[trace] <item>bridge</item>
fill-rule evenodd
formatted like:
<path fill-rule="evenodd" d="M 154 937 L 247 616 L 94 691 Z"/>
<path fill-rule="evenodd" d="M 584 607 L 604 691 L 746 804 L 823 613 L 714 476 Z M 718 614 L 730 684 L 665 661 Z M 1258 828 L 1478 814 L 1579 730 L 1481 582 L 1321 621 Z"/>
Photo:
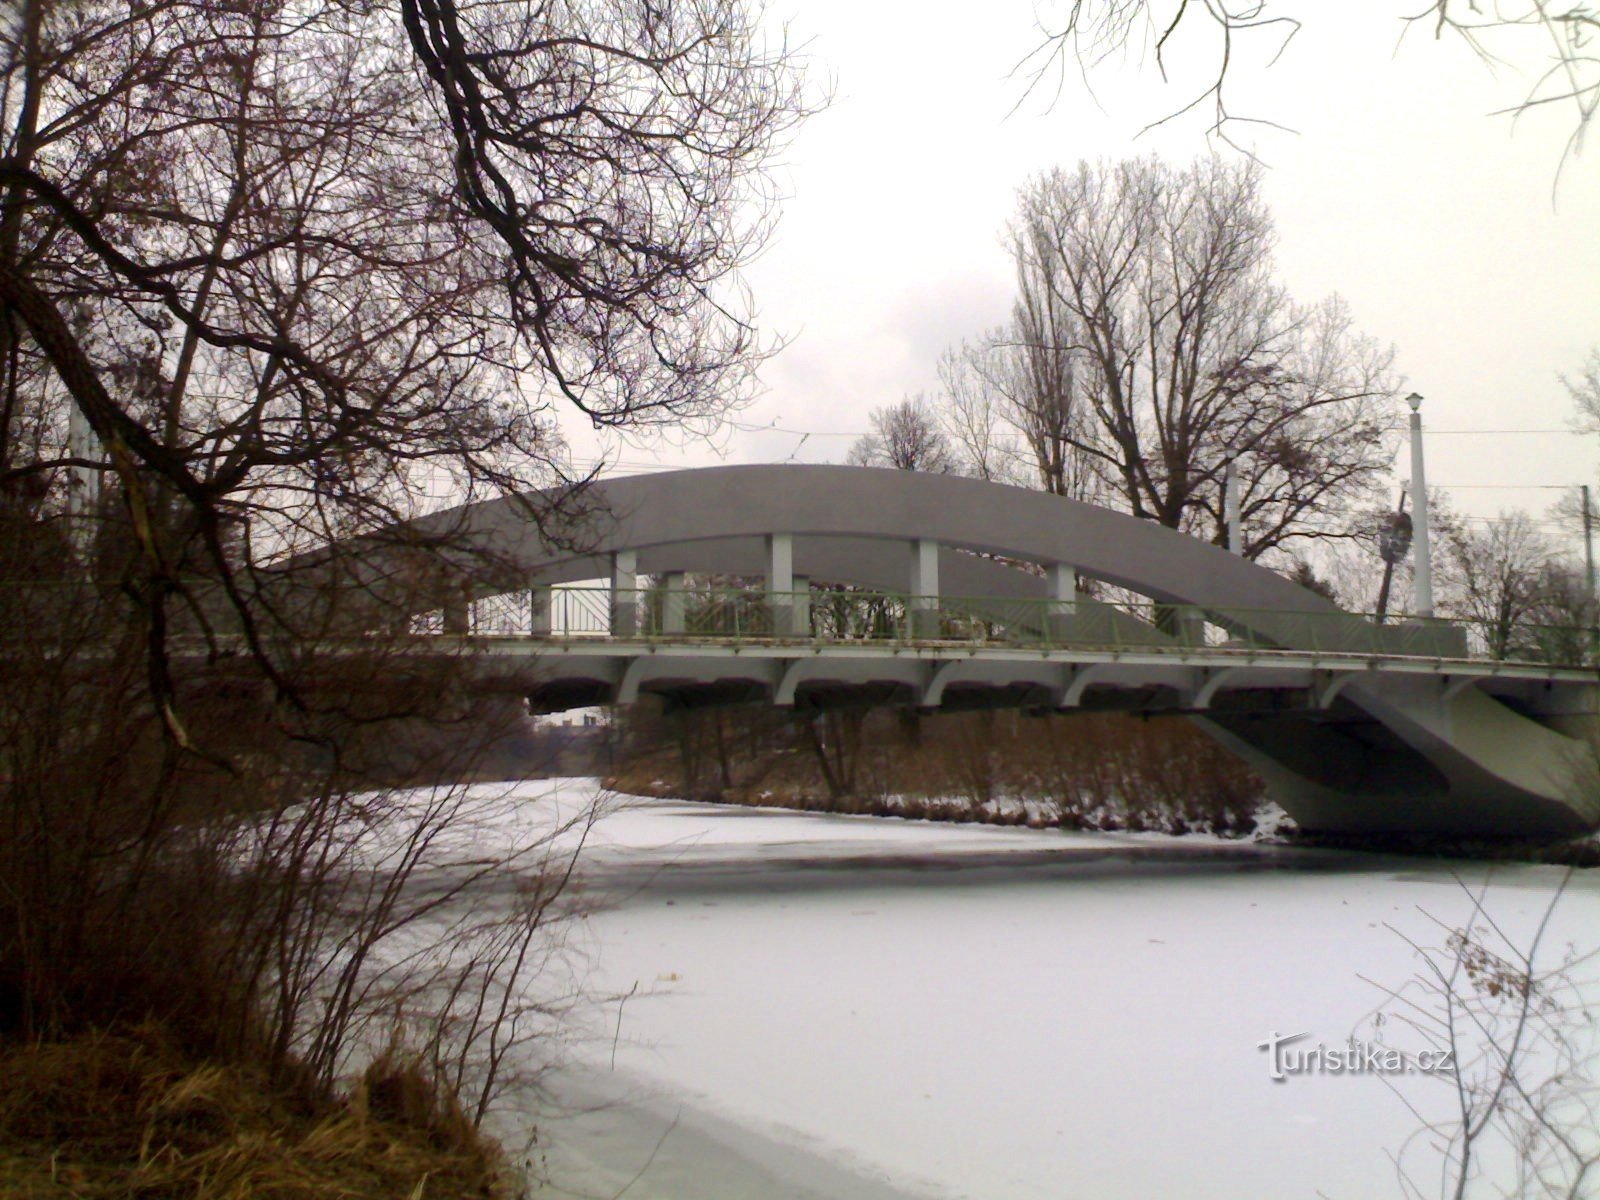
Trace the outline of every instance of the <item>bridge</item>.
<path fill-rule="evenodd" d="M 470 648 L 478 668 L 515 687 L 537 712 L 593 704 L 627 704 L 649 693 L 681 706 L 759 702 L 785 706 L 906 705 L 929 711 L 1004 705 L 1054 712 L 1117 710 L 1189 719 L 1249 763 L 1300 826 L 1313 830 L 1558 838 L 1600 826 L 1596 672 L 1587 631 L 1543 630 L 1528 661 L 1496 661 L 1474 652 L 1467 627 L 1436 619 L 1376 623 L 1230 552 L 1141 519 L 1042 493 L 962 478 L 868 468 L 784 465 L 698 469 L 616 479 L 593 486 L 575 512 L 535 522 L 547 497 L 501 499 L 428 516 L 409 528 L 464 548 L 460 581 L 409 602 L 414 629 L 436 646 Z M 395 572 L 368 563 L 363 587 L 380 588 Z"/>

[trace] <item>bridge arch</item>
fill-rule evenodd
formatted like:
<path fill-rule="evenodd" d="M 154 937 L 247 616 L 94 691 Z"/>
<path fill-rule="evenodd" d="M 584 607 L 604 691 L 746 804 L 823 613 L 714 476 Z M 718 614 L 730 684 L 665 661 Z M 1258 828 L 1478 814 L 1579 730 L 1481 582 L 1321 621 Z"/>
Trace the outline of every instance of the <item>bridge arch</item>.
<path fill-rule="evenodd" d="M 589 488 L 583 514 L 543 533 L 524 518 L 525 508 L 514 497 L 473 506 L 465 525 L 472 539 L 552 580 L 605 576 L 610 553 L 699 546 L 677 561 L 763 563 L 765 540 L 776 534 L 795 538 L 793 571 L 807 575 L 807 554 L 829 555 L 835 569 L 882 575 L 882 562 L 870 562 L 886 543 L 931 543 L 943 548 L 1040 563 L 1069 565 L 1086 574 L 1164 602 L 1214 608 L 1327 614 L 1340 611 L 1324 598 L 1225 550 L 1127 514 L 1031 490 L 960 477 L 874 468 L 787 464 L 692 469 L 610 479 Z M 418 528 L 452 528 L 460 516 L 455 511 L 417 522 Z M 565 553 L 551 544 L 564 539 L 585 550 Z"/>
<path fill-rule="evenodd" d="M 931 579 L 935 594 L 1076 601 L 1072 577 L 1085 575 L 1165 603 L 1202 608 L 1220 623 L 1286 647 L 1315 643 L 1320 649 L 1379 650 L 1398 635 L 1346 614 L 1325 598 L 1219 547 L 1127 514 L 1039 492 L 967 478 L 875 468 L 785 464 L 690 469 L 606 480 L 586 490 L 579 514 L 542 527 L 526 519 L 527 505 L 513 497 L 436 515 L 415 523 L 424 533 L 463 529 L 472 545 L 489 550 L 510 573 L 507 587 L 615 577 L 621 559 L 627 571 L 655 575 L 682 570 L 772 577 L 775 557 L 790 579 L 826 579 L 918 595 Z M 1038 564 L 1041 576 L 1004 566 L 985 555 Z M 1118 618 L 1088 600 L 1083 609 L 1107 622 Z M 1450 651 L 1449 630 L 1437 630 L 1439 652 Z M 1408 646 L 1430 631 L 1411 629 L 1404 636 Z M 532 498 L 543 509 L 555 496 L 551 494 Z"/>

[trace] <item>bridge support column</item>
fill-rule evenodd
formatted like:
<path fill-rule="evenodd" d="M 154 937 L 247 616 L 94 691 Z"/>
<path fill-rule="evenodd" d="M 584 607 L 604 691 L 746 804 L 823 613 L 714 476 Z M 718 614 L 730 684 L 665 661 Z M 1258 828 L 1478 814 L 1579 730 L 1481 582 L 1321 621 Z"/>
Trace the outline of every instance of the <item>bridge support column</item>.
<path fill-rule="evenodd" d="M 444 631 L 447 635 L 466 636 L 470 634 L 471 602 L 470 594 L 463 588 L 446 600 L 443 610 L 443 621 Z"/>
<path fill-rule="evenodd" d="M 552 590 L 550 585 L 535 584 L 531 589 L 529 597 L 530 633 L 536 637 L 546 637 L 552 634 Z"/>
<path fill-rule="evenodd" d="M 1053 563 L 1047 565 L 1047 578 L 1048 592 L 1046 608 L 1046 618 L 1043 631 L 1047 640 L 1058 643 L 1070 640 L 1076 616 L 1077 575 L 1075 567 L 1067 564 Z"/>
<path fill-rule="evenodd" d="M 792 616 L 794 636 L 808 638 L 812 635 L 810 590 L 810 580 L 808 576 L 793 576 L 793 611 Z"/>
<path fill-rule="evenodd" d="M 686 575 L 682 572 L 667 572 L 663 578 L 663 587 L 661 633 L 669 635 L 686 633 L 686 599 L 684 583 Z"/>
<path fill-rule="evenodd" d="M 791 533 L 774 533 L 765 538 L 767 603 L 771 620 L 771 631 L 774 636 L 783 637 L 792 636 L 795 627 L 793 609 L 793 541 Z"/>
<path fill-rule="evenodd" d="M 1185 647 L 1202 648 L 1207 645 L 1207 623 L 1203 613 L 1185 606 L 1178 614 L 1175 636 Z"/>
<path fill-rule="evenodd" d="M 637 556 L 634 550 L 622 550 L 613 554 L 610 586 L 611 634 L 615 637 L 633 637 L 639 633 Z"/>
<path fill-rule="evenodd" d="M 938 560 L 939 543 L 930 539 L 916 539 L 910 543 L 910 571 L 908 611 L 909 635 L 914 638 L 937 638 L 940 631 Z"/>

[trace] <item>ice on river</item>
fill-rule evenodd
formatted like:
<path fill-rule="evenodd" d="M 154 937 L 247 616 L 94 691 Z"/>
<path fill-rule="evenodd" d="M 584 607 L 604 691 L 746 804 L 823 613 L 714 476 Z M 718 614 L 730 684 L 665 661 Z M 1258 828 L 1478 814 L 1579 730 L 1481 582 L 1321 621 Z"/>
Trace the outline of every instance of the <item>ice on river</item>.
<path fill-rule="evenodd" d="M 541 1119 L 548 1172 L 566 1194 L 641 1197 L 967 1197 L 1004 1200 L 1170 1196 L 1364 1199 L 1400 1195 L 1393 1160 L 1419 1125 L 1394 1090 L 1432 1115 L 1449 1097 L 1437 1079 L 1315 1072 L 1274 1081 L 1264 1039 L 1307 1032 L 1303 1045 L 1344 1046 L 1391 987 L 1402 987 L 1421 966 L 1401 935 L 1435 943 L 1472 913 L 1467 885 L 1482 886 L 1487 867 L 1199 839 L 976 827 L 658 801 L 612 801 L 585 837 L 581 874 L 595 906 L 580 928 L 595 1002 L 573 1063 L 552 1084 L 573 1111 Z M 482 789 L 477 849 L 526 841 L 599 797 L 594 781 L 560 780 Z M 1553 867 L 1499 866 L 1487 890 L 1489 911 L 1514 940 L 1531 937 L 1562 874 Z M 1549 960 L 1600 944 L 1600 873 L 1576 875 L 1544 936 Z M 1409 1161 L 1422 1171 L 1431 1160 L 1413 1142 Z"/>

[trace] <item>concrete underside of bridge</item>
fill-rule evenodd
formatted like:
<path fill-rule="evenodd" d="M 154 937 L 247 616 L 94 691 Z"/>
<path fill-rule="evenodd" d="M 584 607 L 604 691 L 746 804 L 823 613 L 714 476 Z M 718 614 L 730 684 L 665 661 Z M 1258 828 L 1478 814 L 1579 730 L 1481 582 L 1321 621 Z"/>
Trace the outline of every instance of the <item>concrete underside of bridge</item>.
<path fill-rule="evenodd" d="M 1582 835 L 1595 829 L 1600 783 L 1592 718 L 1568 720 L 1566 734 L 1514 711 L 1495 698 L 1470 690 L 1446 700 L 1425 694 L 1428 688 L 1417 686 L 1409 697 L 1373 697 L 1358 687 L 1325 712 L 1282 713 L 1265 717 L 1221 711 L 1192 718 L 1202 729 L 1250 764 L 1265 781 L 1269 793 L 1304 829 L 1323 832 L 1556 840 Z"/>
<path fill-rule="evenodd" d="M 579 649 L 541 659 L 539 683 L 513 685 L 537 712 L 629 701 L 652 694 L 670 709 L 774 703 L 801 711 L 888 706 L 942 713 L 1001 707 L 1024 709 L 1039 715 L 1116 712 L 1192 721 L 1258 772 L 1272 797 L 1306 830 L 1339 833 L 1555 840 L 1582 835 L 1600 823 L 1600 776 L 1595 753 L 1594 685 L 1501 682 L 1499 695 L 1449 684 L 1448 677 L 1423 672 L 1372 682 L 1332 675 L 1343 684 L 1331 695 L 1328 672 L 1267 665 L 1223 668 L 1230 675 L 1211 697 L 1200 692 L 1218 672 L 1190 665 L 1146 661 L 1070 665 L 1022 654 L 1002 662 L 948 655 L 948 646 L 847 656 L 795 655 L 796 648 L 772 646 L 729 654 L 651 652 L 613 658 Z M 1040 736 L 1069 736 L 1069 726 L 1041 721 Z"/>

